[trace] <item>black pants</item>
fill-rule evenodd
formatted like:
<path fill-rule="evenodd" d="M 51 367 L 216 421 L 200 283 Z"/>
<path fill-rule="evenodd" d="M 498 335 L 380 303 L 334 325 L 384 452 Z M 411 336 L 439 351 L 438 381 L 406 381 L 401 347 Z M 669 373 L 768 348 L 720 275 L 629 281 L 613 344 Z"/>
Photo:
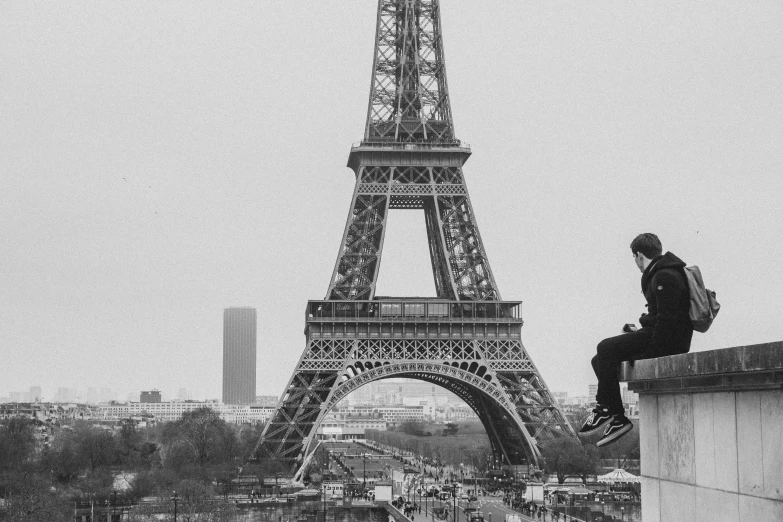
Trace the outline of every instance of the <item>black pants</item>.
<path fill-rule="evenodd" d="M 592 359 L 591 363 L 598 380 L 598 388 L 596 398 L 597 403 L 607 407 L 612 414 L 620 414 L 624 412 L 618 377 L 621 362 L 625 361 L 652 358 L 656 356 L 651 353 L 650 344 L 654 328 L 643 328 L 637 331 L 623 334 L 605 339 L 597 345 L 597 355 Z"/>

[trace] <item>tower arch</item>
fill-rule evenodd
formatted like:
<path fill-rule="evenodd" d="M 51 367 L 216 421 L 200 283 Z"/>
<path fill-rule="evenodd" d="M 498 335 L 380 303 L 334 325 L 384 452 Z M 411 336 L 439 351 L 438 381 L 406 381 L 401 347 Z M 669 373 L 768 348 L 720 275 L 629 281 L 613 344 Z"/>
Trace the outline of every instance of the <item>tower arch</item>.
<path fill-rule="evenodd" d="M 370 369 L 357 374 L 352 371 L 353 365 L 343 375 L 340 383 L 325 405 L 324 410 L 316 425 L 346 397 L 361 387 L 377 381 L 393 378 L 406 378 L 427 382 L 440 387 L 456 395 L 473 410 L 484 427 L 490 442 L 494 461 L 515 465 L 528 464 L 527 454 L 533 456 L 533 463 L 537 464 L 540 457 L 540 451 L 535 440 L 526 431 L 513 403 L 508 399 L 508 395 L 489 379 L 467 369 L 460 368 L 455 364 L 428 362 L 401 362 L 395 363 L 383 362 Z M 507 439 L 509 434 L 519 443 L 510 445 Z"/>

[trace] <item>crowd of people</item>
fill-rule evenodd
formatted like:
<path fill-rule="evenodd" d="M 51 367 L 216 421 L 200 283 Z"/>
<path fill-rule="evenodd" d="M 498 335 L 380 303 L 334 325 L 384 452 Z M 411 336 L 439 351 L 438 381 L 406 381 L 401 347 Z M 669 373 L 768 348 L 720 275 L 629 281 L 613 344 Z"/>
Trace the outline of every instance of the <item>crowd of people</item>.
<path fill-rule="evenodd" d="M 421 514 L 422 509 L 420 505 L 416 502 L 406 501 L 403 497 L 399 497 L 391 502 L 393 506 L 402 511 L 404 515 L 412 520 L 416 519 L 415 518 L 415 514 Z"/>

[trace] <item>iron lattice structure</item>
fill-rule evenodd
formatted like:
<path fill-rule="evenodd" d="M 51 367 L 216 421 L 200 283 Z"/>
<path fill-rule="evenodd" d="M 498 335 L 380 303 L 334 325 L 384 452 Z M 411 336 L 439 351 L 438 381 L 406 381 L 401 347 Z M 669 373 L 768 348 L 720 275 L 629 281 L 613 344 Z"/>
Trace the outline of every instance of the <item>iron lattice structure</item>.
<path fill-rule="evenodd" d="M 454 143 L 454 131 L 447 86 L 440 22 L 439 2 L 435 0 L 405 1 L 380 1 L 379 3 L 376 33 L 372 85 L 364 141 L 394 141 L 400 143 L 417 142 Z"/>
<path fill-rule="evenodd" d="M 379 0 L 372 83 L 364 140 L 352 147 L 348 163 L 357 180 L 338 258 L 325 300 L 308 302 L 306 314 L 306 347 L 271 419 L 267 424 L 253 455 L 258 458 L 274 458 L 302 462 L 324 416 L 342 399 L 362 385 L 381 379 L 404 376 L 446 387 L 474 409 L 487 431 L 496 463 L 539 466 L 539 442 L 547 438 L 576 437 L 521 342 L 520 302 L 502 301 L 481 240 L 462 169 L 471 152 L 468 146 L 455 139 L 445 72 L 438 0 Z M 391 209 L 423 209 L 437 299 L 375 297 L 387 218 Z"/>

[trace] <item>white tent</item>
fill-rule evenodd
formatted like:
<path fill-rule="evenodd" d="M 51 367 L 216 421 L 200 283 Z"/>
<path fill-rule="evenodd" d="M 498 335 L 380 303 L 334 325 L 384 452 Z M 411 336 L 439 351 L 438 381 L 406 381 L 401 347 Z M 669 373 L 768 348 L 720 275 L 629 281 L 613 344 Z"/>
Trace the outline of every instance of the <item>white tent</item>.
<path fill-rule="evenodd" d="M 604 475 L 597 476 L 597 481 L 603 483 L 615 484 L 628 483 L 640 483 L 640 479 L 639 477 L 629 473 L 623 469 L 618 468 Z"/>

